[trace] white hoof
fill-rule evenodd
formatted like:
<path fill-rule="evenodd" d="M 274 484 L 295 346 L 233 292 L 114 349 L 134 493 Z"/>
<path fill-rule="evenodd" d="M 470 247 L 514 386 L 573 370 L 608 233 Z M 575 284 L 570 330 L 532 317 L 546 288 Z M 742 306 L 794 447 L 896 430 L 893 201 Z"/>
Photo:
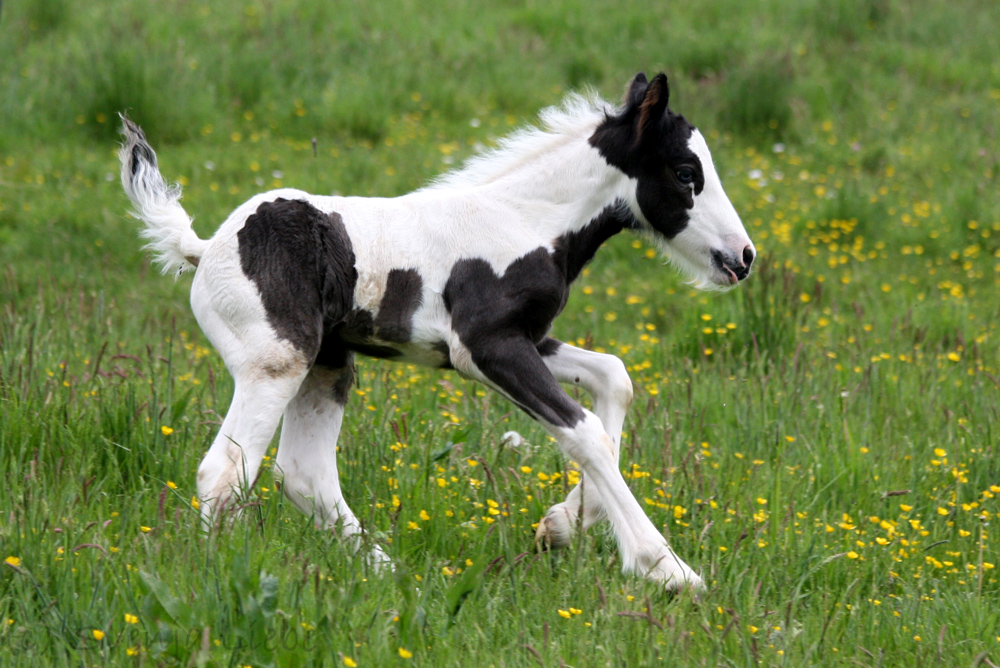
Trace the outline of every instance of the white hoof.
<path fill-rule="evenodd" d="M 394 567 L 392 561 L 386 553 L 377 545 L 372 545 L 367 551 L 365 555 L 365 560 L 368 566 L 376 573 L 390 573 L 394 572 Z"/>
<path fill-rule="evenodd" d="M 642 573 L 647 579 L 664 585 L 668 590 L 679 591 L 686 589 L 696 592 L 704 591 L 705 587 L 703 579 L 675 554 L 670 548 L 666 547 L 655 560 L 640 560 L 649 565 L 644 568 L 637 569 L 637 572 Z"/>

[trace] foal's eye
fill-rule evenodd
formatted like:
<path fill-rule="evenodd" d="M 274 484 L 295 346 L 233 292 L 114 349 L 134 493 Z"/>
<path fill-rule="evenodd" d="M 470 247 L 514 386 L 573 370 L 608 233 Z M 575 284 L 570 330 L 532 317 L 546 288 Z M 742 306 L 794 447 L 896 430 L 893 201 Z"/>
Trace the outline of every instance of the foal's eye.
<path fill-rule="evenodd" d="M 693 183 L 695 179 L 695 175 L 694 170 L 688 167 L 681 167 L 676 173 L 678 180 L 685 185 L 689 185 Z"/>

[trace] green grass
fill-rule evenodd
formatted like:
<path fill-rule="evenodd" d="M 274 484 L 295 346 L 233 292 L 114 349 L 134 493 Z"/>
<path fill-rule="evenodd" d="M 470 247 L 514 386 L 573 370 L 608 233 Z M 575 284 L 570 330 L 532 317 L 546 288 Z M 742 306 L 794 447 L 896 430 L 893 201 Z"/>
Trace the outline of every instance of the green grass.
<path fill-rule="evenodd" d="M 1000 663 L 1000 587 L 995 527 L 1000 505 L 1000 202 L 997 198 L 1000 5 L 858 0 L 678 3 L 365 3 L 116 3 L 114 7 L 53 1 L 3 7 L 0 29 L 0 190 L 0 476 L 0 665 L 357 666 L 721 666 L 990 665 Z M 705 130 L 731 198 L 763 255 L 751 280 L 727 294 L 693 293 L 636 239 L 614 238 L 580 278 L 555 336 L 623 357 L 637 388 L 625 430 L 622 468 L 634 493 L 681 556 L 703 573 L 710 588 L 699 601 L 622 574 L 612 540 L 596 529 L 559 554 L 534 554 L 532 524 L 568 491 L 577 476 L 544 432 L 507 404 L 453 374 L 363 360 L 340 443 L 342 482 L 348 502 L 396 564 L 395 572 L 374 572 L 333 534 L 318 531 L 279 494 L 268 463 L 239 521 L 211 540 L 201 535 L 193 502 L 196 468 L 228 404 L 232 383 L 185 303 L 190 278 L 174 282 L 151 271 L 117 181 L 115 113 L 127 108 L 158 150 L 164 174 L 185 184 L 185 203 L 203 237 L 249 195 L 279 185 L 365 196 L 406 193 L 498 138 L 574 88 L 590 85 L 613 99 L 637 70 L 669 72 L 672 105 Z M 527 438 L 524 447 L 500 447 L 500 435 L 514 428 Z"/>

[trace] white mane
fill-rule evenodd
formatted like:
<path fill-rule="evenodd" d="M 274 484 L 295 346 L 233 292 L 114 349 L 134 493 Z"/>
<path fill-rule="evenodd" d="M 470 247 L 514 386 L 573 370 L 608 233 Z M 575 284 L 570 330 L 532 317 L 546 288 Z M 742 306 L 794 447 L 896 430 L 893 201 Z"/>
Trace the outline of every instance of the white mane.
<path fill-rule="evenodd" d="M 595 91 L 588 91 L 584 94 L 570 93 L 560 105 L 543 109 L 539 115 L 540 127 L 530 126 L 518 130 L 498 140 L 497 146 L 469 159 L 458 169 L 440 176 L 429 185 L 427 189 L 472 187 L 488 184 L 512 172 L 540 156 L 566 143 L 591 134 L 606 115 L 614 111 L 614 106 L 598 97 Z"/>

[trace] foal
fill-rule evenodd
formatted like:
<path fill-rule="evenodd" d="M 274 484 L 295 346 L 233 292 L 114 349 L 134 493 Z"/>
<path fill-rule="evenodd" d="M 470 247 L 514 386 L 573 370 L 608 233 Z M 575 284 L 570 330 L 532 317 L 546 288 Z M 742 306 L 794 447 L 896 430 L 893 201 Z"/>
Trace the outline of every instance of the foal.
<path fill-rule="evenodd" d="M 542 111 L 542 128 L 523 131 L 426 188 L 392 199 L 320 196 L 286 188 L 258 195 L 237 208 L 209 241 L 197 237 L 181 204 L 179 187 L 166 185 L 142 129 L 123 116 L 122 183 L 165 274 L 196 268 L 190 297 L 194 315 L 236 380 L 231 408 L 198 471 L 198 493 L 207 519 L 220 510 L 238 487 L 254 482 L 267 447 L 280 421 L 281 437 L 276 461 L 288 499 L 326 528 L 340 524 L 345 535 L 357 537 L 362 528 L 342 497 L 336 465 L 336 444 L 353 375 L 354 353 L 455 370 L 496 390 L 537 420 L 581 469 L 584 481 L 545 514 L 538 527 L 537 541 L 555 548 L 567 545 L 579 520 L 584 529 L 607 518 L 616 537 L 624 568 L 674 588 L 703 586 L 700 576 L 677 557 L 626 486 L 618 465 L 621 428 L 634 391 L 624 365 L 617 357 L 580 349 L 547 337 L 552 322 L 565 305 L 571 283 L 606 239 L 625 229 L 653 242 L 701 288 L 728 288 L 748 276 L 756 252 L 720 183 L 704 138 L 687 120 L 668 109 L 668 79 L 636 75 L 622 104 L 618 109 L 593 97 L 571 96 L 563 106 Z M 592 412 L 572 400 L 559 383 L 578 384 L 594 397 Z"/>

